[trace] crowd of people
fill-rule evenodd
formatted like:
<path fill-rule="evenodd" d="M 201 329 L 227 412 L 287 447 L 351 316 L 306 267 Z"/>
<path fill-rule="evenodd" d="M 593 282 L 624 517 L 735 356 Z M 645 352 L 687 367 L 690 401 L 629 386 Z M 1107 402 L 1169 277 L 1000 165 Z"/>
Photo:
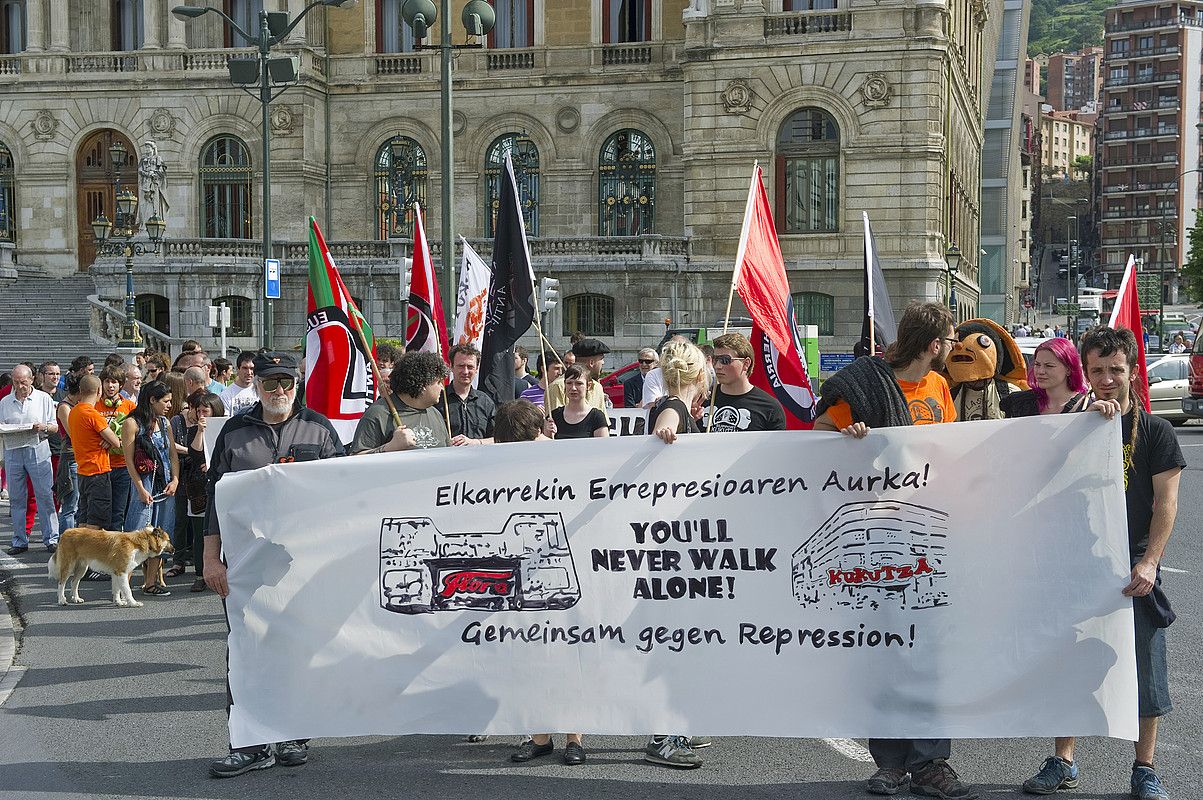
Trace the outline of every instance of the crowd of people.
<path fill-rule="evenodd" d="M 0 424 L 30 426 L 4 437 L 14 523 L 12 555 L 26 552 L 36 502 L 47 549 L 53 551 L 60 523 L 88 525 L 116 531 L 150 523 L 169 529 L 178 548 L 169 576 L 192 563 L 198 576 L 192 588 L 229 595 L 213 490 L 224 474 L 278 463 L 432 448 L 609 436 L 608 401 L 600 382 L 609 348 L 597 339 L 579 338 L 563 353 L 540 347 L 536 377 L 527 371 L 530 352 L 516 350 L 513 399 L 491 397 L 473 386 L 482 355 L 470 344 L 450 350 L 450 370 L 440 355 L 377 348 L 384 383 L 378 400 L 365 411 L 348 446 L 342 442 L 329 420 L 298 402 L 303 378 L 291 353 L 243 353 L 234 365 L 211 362 L 200 349 L 186 351 L 169 368 L 158 354 L 145 354 L 133 364 L 107 363 L 97 377 L 88 359 L 77 359 L 61 381 L 54 363 L 13 369 L 12 394 L 0 401 Z M 1083 334 L 1079 347 L 1054 334 L 1038 346 L 1027 376 L 1032 389 L 1007 395 L 1003 411 L 1009 417 L 1081 412 L 1121 417 L 1132 572 L 1123 593 L 1134 598 L 1140 723 L 1131 780 L 1132 796 L 1149 800 L 1168 797 L 1153 764 L 1158 719 L 1170 710 L 1165 630 L 1174 617 L 1159 580 L 1159 564 L 1174 525 L 1179 475 L 1186 464 L 1170 424 L 1142 410 L 1134 391 L 1138 348 L 1132 332 L 1099 326 Z M 750 383 L 756 359 L 746 336 L 728 332 L 704 348 L 679 337 L 639 352 L 638 369 L 625 388 L 629 404 L 647 409 L 647 431 L 670 446 L 685 434 L 785 430 L 787 416 L 775 398 Z M 942 368 L 958 343 L 949 309 L 929 302 L 908 307 L 884 356 L 861 357 L 822 384 L 814 429 L 862 439 L 877 428 L 955 422 L 958 416 Z M 951 740 L 869 739 L 869 748 L 878 769 L 865 783 L 866 792 L 889 796 L 905 790 L 938 798 L 978 798 L 950 764 Z M 233 749 L 209 766 L 213 777 L 229 777 L 277 765 L 298 766 L 308 760 L 308 741 L 286 741 Z M 698 768 L 710 738 L 682 733 L 657 733 L 648 738 L 643 757 L 649 762 L 677 768 Z M 1057 738 L 1052 755 L 1023 786 L 1025 792 L 1044 795 L 1079 785 L 1073 738 Z M 553 733 L 533 732 L 510 755 L 522 764 L 554 753 Z M 203 434 L 207 419 L 233 411 L 206 465 Z M 588 758 L 581 732 L 565 733 L 564 763 L 581 764 Z M 143 593 L 166 595 L 156 564 L 148 563 Z M 26 480 L 33 486 L 26 517 Z M 229 387 L 216 378 L 229 373 Z"/>

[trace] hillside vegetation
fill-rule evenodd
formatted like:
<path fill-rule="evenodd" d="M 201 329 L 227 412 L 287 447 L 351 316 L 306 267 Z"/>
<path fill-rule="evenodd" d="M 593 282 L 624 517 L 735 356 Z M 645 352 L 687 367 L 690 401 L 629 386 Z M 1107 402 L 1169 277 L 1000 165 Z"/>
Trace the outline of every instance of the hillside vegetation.
<path fill-rule="evenodd" d="M 1105 10 L 1112 4 L 1111 0 L 1078 0 L 1074 3 L 1061 0 L 1032 0 L 1028 52 L 1031 56 L 1061 52 L 1073 52 L 1085 46 L 1102 45 Z"/>

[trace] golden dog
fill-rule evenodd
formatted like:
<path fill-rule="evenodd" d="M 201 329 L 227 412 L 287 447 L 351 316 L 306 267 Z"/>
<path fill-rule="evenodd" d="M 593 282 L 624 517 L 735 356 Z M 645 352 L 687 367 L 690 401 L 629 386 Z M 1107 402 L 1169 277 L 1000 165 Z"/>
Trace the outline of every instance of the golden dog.
<path fill-rule="evenodd" d="M 85 528 L 71 528 L 61 533 L 56 552 L 48 562 L 48 577 L 58 580 L 58 605 L 69 605 L 65 592 L 67 583 L 73 576 L 75 580 L 70 603 L 77 604 L 84 602 L 79 593 L 79 583 L 89 568 L 110 575 L 112 579 L 113 601 L 115 605 L 140 607 L 144 605 L 133 598 L 129 581 L 131 573 L 147 559 L 175 552 L 167 532 L 159 527 L 147 527 L 136 531 L 116 532 Z"/>

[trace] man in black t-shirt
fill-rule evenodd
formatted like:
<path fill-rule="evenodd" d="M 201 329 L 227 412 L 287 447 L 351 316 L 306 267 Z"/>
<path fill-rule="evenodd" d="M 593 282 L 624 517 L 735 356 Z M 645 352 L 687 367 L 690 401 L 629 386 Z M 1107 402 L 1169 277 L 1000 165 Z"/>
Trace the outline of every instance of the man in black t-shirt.
<path fill-rule="evenodd" d="M 786 430 L 786 420 L 782 406 L 772 395 L 752 385 L 749 378 L 754 364 L 753 350 L 748 339 L 740 333 L 727 333 L 715 339 L 713 360 L 717 384 L 711 413 L 711 405 L 707 403 L 704 430 L 710 432 Z"/>
<path fill-rule="evenodd" d="M 1128 528 L 1132 571 L 1122 594 L 1133 598 L 1137 671 L 1139 732 L 1131 779 L 1131 795 L 1148 800 L 1169 798 L 1153 766 L 1158 720 L 1172 709 L 1168 688 L 1165 629 L 1174 618 L 1160 585 L 1159 565 L 1174 526 L 1180 473 L 1186 464 L 1171 424 L 1146 412 L 1134 388 L 1139 351 L 1132 331 L 1101 326 L 1088 330 L 1081 342 L 1083 364 L 1096 400 L 1089 408 L 1109 418 L 1121 414 Z M 1022 785 L 1025 793 L 1048 794 L 1078 785 L 1078 766 L 1073 762 L 1074 738 L 1061 736 L 1055 740 L 1055 755 L 1047 759 L 1039 773 Z"/>

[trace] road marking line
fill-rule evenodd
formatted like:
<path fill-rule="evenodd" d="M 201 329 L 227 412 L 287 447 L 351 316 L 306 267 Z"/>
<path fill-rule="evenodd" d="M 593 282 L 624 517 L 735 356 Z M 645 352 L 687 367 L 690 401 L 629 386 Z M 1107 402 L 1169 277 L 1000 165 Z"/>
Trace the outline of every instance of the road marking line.
<path fill-rule="evenodd" d="M 1180 447 L 1188 448 L 1189 447 L 1203 447 L 1203 443 L 1199 443 L 1201 444 L 1180 444 Z"/>
<path fill-rule="evenodd" d="M 1186 570 L 1164 566 L 1161 566 L 1161 569 L 1166 572 L 1178 574 L 1188 574 L 1190 573 Z"/>
<path fill-rule="evenodd" d="M 852 739 L 842 738 L 824 738 L 822 741 L 837 752 L 852 760 L 865 763 L 874 763 L 874 759 L 868 750 Z"/>

